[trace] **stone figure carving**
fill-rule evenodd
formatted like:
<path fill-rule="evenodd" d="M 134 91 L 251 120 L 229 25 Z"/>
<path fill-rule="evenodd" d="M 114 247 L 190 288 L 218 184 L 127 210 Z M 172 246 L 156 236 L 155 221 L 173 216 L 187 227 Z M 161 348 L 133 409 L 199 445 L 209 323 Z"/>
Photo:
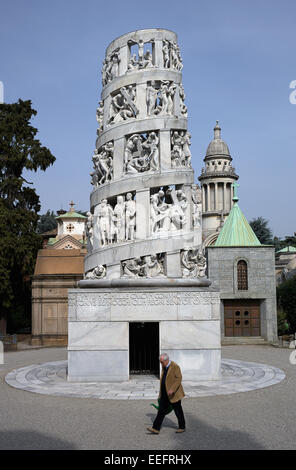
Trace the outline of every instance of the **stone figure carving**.
<path fill-rule="evenodd" d="M 125 212 L 125 204 L 124 197 L 122 196 L 118 196 L 117 199 L 117 205 L 116 203 L 113 213 L 114 229 L 114 233 L 117 242 L 120 242 L 125 240 L 126 217 Z"/>
<path fill-rule="evenodd" d="M 167 81 L 160 81 L 156 82 L 152 80 L 147 86 L 146 96 L 147 110 L 147 115 L 157 115 L 168 114 L 173 115 L 174 111 L 174 98 L 176 86 L 173 82 Z"/>
<path fill-rule="evenodd" d="M 126 173 L 134 174 L 136 173 L 148 171 L 154 171 L 158 169 L 159 161 L 159 139 L 156 132 L 151 132 L 146 134 L 146 139 L 143 134 L 134 134 L 128 138 L 124 155 L 124 169 Z"/>
<path fill-rule="evenodd" d="M 95 171 L 91 173 L 92 179 L 91 183 L 95 186 L 95 188 L 109 181 L 113 178 L 113 158 L 114 146 L 113 141 L 109 141 L 109 142 L 102 146 L 99 150 L 95 148 L 94 154 L 92 158 Z"/>
<path fill-rule="evenodd" d="M 154 112 L 157 106 L 157 101 L 159 90 L 156 86 L 156 85 L 155 81 L 151 81 L 147 86 L 146 94 L 147 112 L 148 116 L 152 115 Z"/>
<path fill-rule="evenodd" d="M 99 126 L 98 130 L 98 134 L 102 132 L 103 130 L 103 124 L 104 110 L 104 106 L 103 101 L 99 101 L 99 106 L 96 111 L 96 118 Z"/>
<path fill-rule="evenodd" d="M 169 45 L 169 41 L 165 40 L 163 42 L 163 46 L 162 50 L 163 52 L 163 56 L 164 68 L 169 68 L 170 66 L 170 60 Z"/>
<path fill-rule="evenodd" d="M 204 251 L 201 247 L 198 251 L 197 258 L 197 277 L 205 277 L 206 273 L 207 263 L 206 264 L 206 259 L 204 255 Z"/>
<path fill-rule="evenodd" d="M 191 141 L 190 142 L 191 134 L 187 131 L 172 131 L 171 136 L 171 154 L 172 168 L 183 166 L 191 168 L 191 158 L 192 158 L 190 149 Z"/>
<path fill-rule="evenodd" d="M 90 245 L 91 250 L 93 246 L 93 220 L 94 218 L 90 211 L 87 212 L 86 231 L 86 237 Z"/>
<path fill-rule="evenodd" d="M 84 278 L 87 279 L 101 279 L 105 277 L 106 275 L 106 267 L 102 265 L 98 265 L 97 267 L 92 270 L 91 270 L 86 273 Z"/>
<path fill-rule="evenodd" d="M 193 228 L 200 228 L 201 224 L 202 210 L 202 197 L 201 190 L 197 184 L 192 184 L 191 188 L 192 200 L 192 222 Z"/>
<path fill-rule="evenodd" d="M 198 277 L 200 278 L 205 277 L 206 268 L 207 266 L 205 257 L 202 248 L 196 249 L 193 248 L 189 249 L 181 250 L 181 259 L 182 277 Z"/>
<path fill-rule="evenodd" d="M 150 50 L 147 50 L 144 54 L 144 44 L 143 40 L 139 40 L 138 45 L 138 56 L 134 53 L 131 57 L 129 61 L 127 71 L 130 72 L 142 69 L 155 67 L 153 63 L 152 55 Z M 149 42 L 153 42 L 152 40 Z"/>
<path fill-rule="evenodd" d="M 103 62 L 102 73 L 102 85 L 104 86 L 115 78 L 118 77 L 119 73 L 119 64 L 120 60 L 119 53 L 119 48 L 117 48 L 117 49 L 107 56 Z"/>
<path fill-rule="evenodd" d="M 175 69 L 179 71 L 181 71 L 183 67 L 182 60 L 180 53 L 180 49 L 176 42 L 172 42 L 168 40 L 164 40 L 163 43 L 163 49 L 162 47 L 163 54 L 163 58 L 164 68 L 170 68 Z"/>
<path fill-rule="evenodd" d="M 96 215 L 99 238 L 101 246 L 109 245 L 115 243 L 119 243 L 128 240 L 133 240 L 134 236 L 136 221 L 136 204 L 131 193 L 127 193 L 126 200 L 124 195 L 117 196 L 116 204 L 113 208 L 107 199 L 103 199 L 99 205 Z M 90 213 L 89 220 L 93 222 L 93 218 Z"/>
<path fill-rule="evenodd" d="M 108 204 L 107 199 L 103 199 L 98 207 L 97 216 L 97 222 L 99 234 L 100 241 L 102 246 L 105 246 L 112 243 L 114 234 L 113 211 L 112 207 Z"/>
<path fill-rule="evenodd" d="M 181 189 L 177 190 L 170 188 L 165 190 L 161 189 L 155 194 L 151 195 L 150 202 L 151 234 L 162 231 L 172 231 L 184 228 L 186 223 L 185 211 L 187 207 L 188 203 L 186 195 Z"/>
<path fill-rule="evenodd" d="M 136 204 L 134 200 L 133 199 L 132 193 L 127 193 L 126 198 L 125 206 L 126 216 L 126 228 L 125 239 L 128 240 L 134 240 L 134 235 L 136 219 Z"/>
<path fill-rule="evenodd" d="M 114 95 L 111 100 L 109 117 L 108 124 L 114 124 L 128 119 L 133 117 L 136 118 L 139 112 L 135 104 L 136 91 L 134 85 L 130 85 L 127 87 L 122 87 L 119 92 Z"/>
<path fill-rule="evenodd" d="M 183 117 L 187 117 L 188 115 L 188 111 L 186 106 L 184 102 L 186 97 L 185 94 L 184 89 L 182 84 L 180 84 L 179 87 L 180 105 L 180 110 L 181 114 Z"/>
<path fill-rule="evenodd" d="M 123 277 L 142 277 L 146 278 L 159 277 L 164 277 L 164 256 L 160 254 L 155 255 L 149 255 L 131 259 L 122 262 Z"/>

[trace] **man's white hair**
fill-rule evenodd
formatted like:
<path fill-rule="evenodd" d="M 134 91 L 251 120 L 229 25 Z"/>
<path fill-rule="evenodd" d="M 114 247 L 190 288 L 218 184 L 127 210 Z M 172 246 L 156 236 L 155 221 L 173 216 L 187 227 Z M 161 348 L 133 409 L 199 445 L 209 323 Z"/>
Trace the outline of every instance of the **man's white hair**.
<path fill-rule="evenodd" d="M 169 357 L 167 353 L 162 353 L 164 354 L 161 354 L 160 358 L 164 358 L 162 359 L 166 361 L 169 360 Z"/>

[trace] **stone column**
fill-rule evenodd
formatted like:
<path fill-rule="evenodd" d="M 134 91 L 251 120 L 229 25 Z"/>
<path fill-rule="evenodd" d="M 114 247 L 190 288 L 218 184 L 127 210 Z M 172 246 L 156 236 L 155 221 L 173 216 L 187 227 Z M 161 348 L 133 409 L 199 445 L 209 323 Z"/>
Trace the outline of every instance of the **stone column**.
<path fill-rule="evenodd" d="M 162 53 L 163 44 L 162 40 L 155 40 L 154 44 L 155 64 L 158 68 L 163 68 L 163 51 Z"/>
<path fill-rule="evenodd" d="M 108 125 L 108 122 L 110 111 L 111 95 L 108 95 L 106 99 L 104 101 L 104 112 L 103 123 L 103 127 L 104 131 L 105 131 Z"/>
<path fill-rule="evenodd" d="M 215 203 L 214 210 L 216 210 L 217 212 L 218 208 L 218 185 L 219 184 L 215 183 Z"/>
<path fill-rule="evenodd" d="M 137 85 L 136 96 L 136 105 L 139 111 L 138 118 L 139 119 L 143 119 L 147 118 L 147 108 L 146 97 L 147 83 L 142 83 Z"/>
<path fill-rule="evenodd" d="M 149 236 L 150 232 L 150 188 L 145 188 L 141 190 L 137 190 L 136 195 L 136 239 L 145 239 Z"/>
<path fill-rule="evenodd" d="M 179 250 L 175 252 L 170 252 L 166 254 L 166 262 L 165 260 L 166 266 L 165 265 L 167 276 L 173 278 L 178 278 L 182 277 L 181 267 L 180 262 L 180 252 Z"/>
<path fill-rule="evenodd" d="M 226 207 L 226 184 L 227 183 L 223 182 L 223 208 L 224 212 L 225 212 L 227 208 Z"/>
<path fill-rule="evenodd" d="M 125 138 L 121 138 L 114 141 L 113 166 L 113 178 L 114 180 L 122 178 L 123 174 L 123 168 L 125 144 Z"/>
<path fill-rule="evenodd" d="M 202 190 L 202 211 L 205 212 L 206 210 L 205 192 L 205 185 L 203 184 L 201 188 Z"/>
<path fill-rule="evenodd" d="M 187 198 L 187 207 L 185 210 L 185 214 L 186 222 L 185 226 L 186 230 L 192 229 L 192 215 L 191 217 L 192 211 L 192 199 L 191 184 L 184 184 L 183 189 L 184 192 Z"/>
<path fill-rule="evenodd" d="M 125 74 L 127 70 L 128 64 L 130 57 L 130 53 L 128 45 L 127 44 L 120 48 L 120 54 L 119 59 L 120 57 L 119 70 L 119 74 L 120 76 Z"/>
<path fill-rule="evenodd" d="M 211 211 L 211 200 L 210 187 L 210 183 L 208 183 L 207 186 L 207 195 L 208 209 L 207 207 L 208 211 Z"/>
<path fill-rule="evenodd" d="M 161 130 L 159 133 L 159 142 L 160 164 L 160 169 L 163 170 L 171 169 L 171 135 L 170 130 Z"/>

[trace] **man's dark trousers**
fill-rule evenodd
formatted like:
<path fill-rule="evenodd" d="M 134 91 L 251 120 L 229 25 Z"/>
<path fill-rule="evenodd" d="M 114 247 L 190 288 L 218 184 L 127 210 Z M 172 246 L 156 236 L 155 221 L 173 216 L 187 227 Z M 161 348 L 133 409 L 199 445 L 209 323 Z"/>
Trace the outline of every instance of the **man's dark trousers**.
<path fill-rule="evenodd" d="M 178 422 L 179 429 L 185 429 L 185 421 L 183 412 L 181 404 L 181 400 L 175 403 L 171 403 L 168 398 L 165 386 L 165 381 L 167 373 L 167 369 L 164 374 L 161 386 L 161 395 L 159 405 L 159 409 L 156 417 L 153 424 L 153 428 L 159 431 L 165 416 L 166 416 L 166 412 L 169 406 L 171 405 L 176 415 Z"/>

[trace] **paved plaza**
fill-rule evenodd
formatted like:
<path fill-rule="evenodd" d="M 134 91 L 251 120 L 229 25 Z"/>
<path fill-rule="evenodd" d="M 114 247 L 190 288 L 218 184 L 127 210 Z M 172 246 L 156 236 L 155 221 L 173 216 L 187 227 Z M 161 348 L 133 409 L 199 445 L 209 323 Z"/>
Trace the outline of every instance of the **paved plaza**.
<path fill-rule="evenodd" d="M 177 422 L 173 413 L 166 416 L 160 436 L 147 435 L 146 428 L 153 420 L 156 410 L 149 404 L 157 399 L 158 382 L 155 377 L 135 377 L 129 383 L 114 384 L 111 391 L 110 384 L 72 384 L 65 381 L 67 352 L 66 348 L 44 348 L 5 353 L 5 365 L 0 365 L 0 419 L 1 423 L 0 438 L 0 449 L 164 449 L 295 449 L 296 436 L 295 425 L 296 416 L 295 403 L 296 367 L 289 363 L 290 350 L 266 346 L 224 346 L 222 350 L 222 377 L 215 387 L 209 383 L 184 383 L 186 398 L 182 401 L 187 424 L 187 432 L 182 435 L 175 435 Z M 47 391 L 51 386 L 51 394 Z"/>
<path fill-rule="evenodd" d="M 104 399 L 151 399 L 156 400 L 159 393 L 159 381 L 155 375 L 132 375 L 129 381 L 107 383 L 109 382 L 95 383 L 77 383 L 67 381 L 67 361 L 57 361 L 40 364 L 35 364 L 11 371 L 5 378 L 6 383 L 12 386 L 23 390 L 47 395 L 77 397 L 84 397 Z M 221 369 L 221 379 L 213 381 L 183 381 L 183 386 L 186 391 L 186 397 L 191 398 L 230 394 L 249 391 L 270 386 L 280 382 L 285 378 L 284 371 L 266 364 L 223 359 Z"/>

